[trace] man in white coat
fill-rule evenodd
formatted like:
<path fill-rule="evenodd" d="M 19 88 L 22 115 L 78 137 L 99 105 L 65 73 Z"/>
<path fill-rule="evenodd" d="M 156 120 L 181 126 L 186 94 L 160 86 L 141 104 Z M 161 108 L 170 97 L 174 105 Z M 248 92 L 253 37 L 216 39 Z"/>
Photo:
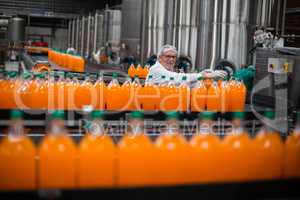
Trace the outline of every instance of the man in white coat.
<path fill-rule="evenodd" d="M 175 78 L 174 79 L 174 83 L 179 86 L 182 81 L 182 79 L 185 75 L 187 83 L 191 86 L 195 83 L 197 82 L 198 77 L 211 78 L 217 77 L 222 78 L 226 77 L 226 72 L 221 70 L 209 71 L 211 70 L 205 70 L 199 73 L 178 73 L 174 72 L 174 67 L 176 62 L 177 56 L 177 49 L 173 46 L 169 45 L 165 45 L 160 48 L 160 49 L 157 56 L 158 58 L 157 62 L 150 68 L 148 75 L 146 79 L 146 83 L 151 82 L 158 85 L 164 83 L 169 82 L 171 77 Z M 149 75 L 153 76 L 151 77 L 153 78 L 149 79 Z M 161 78 L 164 77 L 166 78 Z"/>

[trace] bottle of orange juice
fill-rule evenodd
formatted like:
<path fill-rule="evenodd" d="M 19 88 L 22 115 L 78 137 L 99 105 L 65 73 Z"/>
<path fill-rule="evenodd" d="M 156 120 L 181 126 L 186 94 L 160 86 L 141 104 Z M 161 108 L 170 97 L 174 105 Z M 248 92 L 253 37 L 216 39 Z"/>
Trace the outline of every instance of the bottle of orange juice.
<path fill-rule="evenodd" d="M 300 176 L 300 128 L 300 111 L 298 111 L 297 116 L 297 122 L 294 130 L 293 133 L 288 136 L 286 141 L 285 144 L 285 150 L 284 169 L 284 178 L 299 178 Z"/>
<path fill-rule="evenodd" d="M 7 83 L 6 77 L 5 76 L 6 72 L 1 66 L 0 71 L 0 98 L 3 99 L 4 99 L 5 95 L 4 97 L 4 88 L 7 86 L 5 86 Z M 0 109 L 3 109 L 4 108 L 3 101 L 0 101 Z"/>
<path fill-rule="evenodd" d="M 152 75 L 149 75 L 148 80 L 149 78 L 149 82 L 146 83 L 140 90 L 138 94 L 139 101 L 141 104 L 143 110 L 156 110 L 158 107 L 159 93 L 159 89 L 155 84 L 151 83 Z"/>
<path fill-rule="evenodd" d="M 191 111 L 194 112 L 204 111 L 206 109 L 206 105 L 207 89 L 203 81 L 203 78 L 199 76 L 197 84 L 193 89 L 192 87 L 191 94 Z"/>
<path fill-rule="evenodd" d="M 134 79 L 134 80 L 131 85 L 130 99 L 131 103 L 131 110 L 140 110 L 141 108 L 139 100 L 137 97 L 139 91 L 142 87 L 140 83 L 139 79 L 136 75 Z"/>
<path fill-rule="evenodd" d="M 40 77 L 40 73 L 36 73 L 38 74 L 34 74 L 35 79 L 31 81 L 30 81 L 34 86 L 31 90 L 31 92 L 28 87 L 30 97 L 29 95 L 29 97 L 28 101 L 29 101 L 31 105 L 30 108 L 33 109 L 41 109 L 41 107 L 42 103 L 43 103 L 39 97 L 39 90 L 42 83 L 42 81 Z"/>
<path fill-rule="evenodd" d="M 138 65 L 135 72 L 135 76 L 139 76 L 137 77 L 141 78 L 143 77 L 143 69 L 141 65 L 139 63 Z"/>
<path fill-rule="evenodd" d="M 104 111 L 93 111 L 91 115 L 92 121 L 88 124 L 87 131 L 84 137 L 81 141 L 79 147 L 79 186 L 82 188 L 112 187 L 116 184 L 115 181 L 116 157 L 116 149 L 114 143 L 110 137 L 106 134 L 104 120 Z"/>
<path fill-rule="evenodd" d="M 230 94 L 231 90 L 230 85 L 228 79 L 229 78 L 224 78 L 222 82 L 220 87 L 221 93 L 221 112 L 229 112 L 230 110 L 230 102 L 231 98 Z"/>
<path fill-rule="evenodd" d="M 149 65 L 145 65 L 143 69 L 142 78 L 146 79 L 147 76 L 149 72 Z"/>
<path fill-rule="evenodd" d="M 167 96 L 166 91 L 167 93 L 168 84 L 166 80 L 166 78 L 163 74 L 161 77 L 162 80 L 160 84 L 159 85 L 159 94 L 158 109 L 162 111 L 166 109 L 164 107 L 166 106 L 164 105 L 166 94 Z"/>
<path fill-rule="evenodd" d="M 244 112 L 234 112 L 233 115 L 232 127 L 232 131 L 226 135 L 223 141 L 223 148 L 222 146 L 224 156 L 222 157 L 227 160 L 223 164 L 223 172 L 225 177 L 225 181 L 231 182 L 238 181 L 244 181 L 251 180 L 255 179 L 255 173 L 256 169 L 254 168 L 253 161 L 255 158 L 254 156 L 253 159 L 248 159 L 254 155 L 253 149 L 252 142 L 247 131 L 243 128 L 243 124 L 242 120 L 244 120 L 245 114 Z"/>
<path fill-rule="evenodd" d="M 128 69 L 128 74 L 131 78 L 135 78 L 134 77 L 136 73 L 135 70 L 136 72 L 135 66 L 134 68 L 134 64 L 131 64 L 129 68 Z"/>
<path fill-rule="evenodd" d="M 215 80 L 210 86 L 208 89 L 207 98 L 207 110 L 209 111 L 213 111 L 215 112 L 220 111 L 221 103 L 221 92 L 220 88 Z"/>
<path fill-rule="evenodd" d="M 178 110 L 179 108 L 179 90 L 177 86 L 176 86 L 174 81 L 174 77 L 170 77 L 170 82 L 168 84 L 166 89 L 164 93 L 164 98 L 161 103 L 163 106 L 163 110 L 165 111 L 169 111 Z"/>
<path fill-rule="evenodd" d="M 13 110 L 10 115 L 11 119 L 7 135 L 1 140 L 0 147 L 0 190 L 35 190 L 37 185 L 36 180 L 36 149 L 33 143 L 30 139 L 26 134 L 23 124 L 21 111 L 17 110 Z"/>
<path fill-rule="evenodd" d="M 119 83 L 117 79 L 117 73 L 113 73 L 111 82 L 109 84 L 107 88 L 107 109 L 110 110 L 116 110 L 121 109 L 123 102 L 120 101 L 120 96 L 123 94 L 120 94 L 120 87 Z"/>
<path fill-rule="evenodd" d="M 98 74 L 98 78 L 94 85 L 94 89 L 96 93 L 97 97 L 96 105 L 95 109 L 102 110 L 104 110 L 106 105 L 106 101 L 107 87 L 103 79 L 103 74 L 101 72 Z"/>
<path fill-rule="evenodd" d="M 253 143 L 255 150 L 255 157 L 256 157 L 255 161 L 256 173 L 257 179 L 265 180 L 272 179 L 278 179 L 281 177 L 282 173 L 284 146 L 281 138 L 279 134 L 272 127 L 274 124 L 275 113 L 271 110 L 267 110 L 264 114 L 264 121 L 265 125 L 261 129 L 256 136 Z"/>
<path fill-rule="evenodd" d="M 80 85 L 78 89 L 76 90 L 75 95 L 74 95 L 77 108 L 80 110 L 85 106 L 87 106 L 91 105 L 94 107 L 95 107 L 96 99 L 97 98 L 96 95 L 95 91 L 93 91 L 93 85 L 90 81 L 89 75 L 87 72 L 85 75 L 85 79 Z M 94 100 L 94 102 L 91 101 Z"/>
<path fill-rule="evenodd" d="M 4 81 L 3 87 L 2 92 L 3 90 L 3 94 L 2 94 L 4 98 L 1 100 L 3 104 L 3 108 L 6 109 L 13 109 L 18 107 L 18 104 L 15 97 L 18 97 L 18 90 L 19 88 L 17 82 L 18 84 L 17 72 L 11 71 L 12 72 L 8 72 L 8 79 Z"/>
<path fill-rule="evenodd" d="M 133 110 L 133 97 L 134 93 L 132 85 L 132 81 L 130 77 L 127 77 L 125 82 L 122 85 L 120 89 L 119 96 L 120 94 L 119 100 L 121 103 L 121 110 Z"/>
<path fill-rule="evenodd" d="M 76 184 L 75 180 L 76 176 L 77 150 L 76 146 L 71 138 L 68 134 L 65 128 L 64 123 L 64 112 L 57 110 L 52 113 L 50 126 L 45 137 L 43 139 L 39 147 L 39 161 L 38 180 L 39 188 L 44 189 L 68 189 L 75 188 Z"/>
<path fill-rule="evenodd" d="M 58 82 L 57 80 L 54 84 L 54 93 L 56 105 L 56 109 L 63 110 L 65 109 L 65 99 L 66 97 L 64 96 L 65 92 L 65 73 L 64 71 L 60 71 L 56 74 L 59 76 Z"/>
<path fill-rule="evenodd" d="M 182 83 L 180 85 L 178 90 L 179 94 L 179 110 L 182 111 L 187 112 L 190 108 L 190 97 L 191 93 L 190 92 L 190 88 L 188 84 L 187 83 L 187 78 L 188 77 L 184 76 L 182 78 Z"/>
<path fill-rule="evenodd" d="M 231 110 L 234 111 L 243 111 L 244 109 L 246 97 L 246 88 L 244 84 L 240 79 L 236 79 L 234 82 L 233 86 L 231 88 L 231 100 L 230 98 L 231 104 Z"/>
<path fill-rule="evenodd" d="M 183 184 L 189 182 L 189 177 L 185 175 L 188 168 L 187 164 L 190 156 L 189 157 L 190 148 L 185 138 L 181 133 L 179 127 L 179 123 L 178 121 L 179 115 L 177 111 L 166 112 L 166 119 L 165 126 L 166 128 L 162 134 L 156 139 L 155 144 L 156 149 L 157 153 L 156 156 L 156 160 L 157 170 L 155 178 L 155 182 L 160 185 L 164 185 Z"/>
<path fill-rule="evenodd" d="M 187 172 L 190 177 L 191 183 L 206 183 L 219 182 L 223 180 L 222 177 L 223 172 L 219 168 L 221 164 L 224 165 L 221 161 L 222 156 L 221 153 L 221 141 L 218 135 L 214 132 L 213 128 L 214 112 L 203 112 L 198 115 L 199 120 L 198 125 L 197 134 L 191 138 L 190 143 L 192 150 L 192 154 L 189 162 L 190 170 Z"/>
<path fill-rule="evenodd" d="M 146 134 L 144 127 L 143 112 L 139 111 L 135 111 L 130 114 L 130 120 L 128 124 L 126 133 L 118 144 L 118 158 L 119 162 L 118 169 L 118 175 L 117 173 L 118 180 L 117 184 L 122 187 L 135 186 L 143 186 L 153 184 L 153 175 L 154 170 L 153 170 L 155 158 L 154 147 L 150 139 Z"/>

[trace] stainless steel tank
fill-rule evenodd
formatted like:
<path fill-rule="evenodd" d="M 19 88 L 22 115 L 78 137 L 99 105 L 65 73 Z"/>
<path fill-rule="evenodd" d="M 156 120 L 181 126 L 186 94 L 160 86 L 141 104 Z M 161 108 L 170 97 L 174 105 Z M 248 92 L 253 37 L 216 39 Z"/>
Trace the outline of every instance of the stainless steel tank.
<path fill-rule="evenodd" d="M 23 18 L 16 17 L 12 17 L 14 18 L 9 19 L 8 28 L 8 41 L 16 43 L 23 42 L 25 41 L 25 22 Z"/>
<path fill-rule="evenodd" d="M 193 65 L 199 68 L 213 67 L 220 59 L 227 59 L 233 62 L 237 66 L 245 64 L 250 60 L 248 52 L 253 46 L 252 36 L 256 27 L 271 27 L 276 5 L 278 0 L 145 0 L 143 3 L 142 27 L 141 46 L 143 54 L 143 59 L 157 53 L 159 47 L 165 44 L 171 44 L 176 46 L 180 54 L 186 55 L 192 57 Z"/>

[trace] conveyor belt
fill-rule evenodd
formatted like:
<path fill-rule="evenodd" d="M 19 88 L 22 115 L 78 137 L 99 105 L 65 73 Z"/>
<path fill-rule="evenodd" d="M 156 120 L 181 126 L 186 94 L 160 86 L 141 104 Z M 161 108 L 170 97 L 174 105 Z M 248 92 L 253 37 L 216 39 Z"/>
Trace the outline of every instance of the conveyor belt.
<path fill-rule="evenodd" d="M 28 191 L 0 192 L 0 199 L 70 199 L 74 200 L 81 199 L 112 199 L 149 200 L 184 199 L 184 200 L 191 199 L 199 200 L 200 199 L 246 199 L 299 199 L 300 197 L 299 187 L 300 179 L 291 179 L 289 180 L 282 180 L 262 181 L 242 183 L 214 184 L 204 184 L 184 186 L 145 187 L 135 188 L 100 189 L 92 189 L 70 190 L 48 190 Z"/>

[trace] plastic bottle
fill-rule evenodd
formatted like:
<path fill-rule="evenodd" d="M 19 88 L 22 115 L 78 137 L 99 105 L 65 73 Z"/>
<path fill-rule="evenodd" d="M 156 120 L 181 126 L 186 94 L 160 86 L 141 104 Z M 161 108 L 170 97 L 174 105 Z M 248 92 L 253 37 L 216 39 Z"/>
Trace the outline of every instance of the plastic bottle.
<path fill-rule="evenodd" d="M 300 128 L 300 113 L 298 110 L 297 117 L 297 122 L 294 130 L 293 133 L 288 136 L 286 141 L 285 144 L 285 150 L 284 169 L 284 178 L 299 178 L 300 176 Z"/>
<path fill-rule="evenodd" d="M 157 109 L 159 104 L 159 90 L 157 86 L 152 83 L 151 84 L 152 75 L 149 75 L 148 79 L 151 80 L 145 84 L 144 87 L 141 88 L 138 94 L 140 104 L 141 103 L 142 110 L 151 110 L 153 111 Z"/>
<path fill-rule="evenodd" d="M 207 102 L 207 110 L 209 111 L 213 111 L 215 112 L 220 111 L 221 105 L 221 91 L 216 81 L 214 81 L 210 86 L 208 89 Z"/>
<path fill-rule="evenodd" d="M 130 96 L 130 100 L 131 104 L 130 109 L 133 110 L 140 110 L 141 108 L 139 100 L 137 97 L 139 91 L 142 87 L 140 83 L 139 79 L 136 75 L 134 79 L 134 80 L 131 85 Z"/>
<path fill-rule="evenodd" d="M 277 179 L 281 178 L 283 169 L 283 158 L 284 146 L 282 140 L 280 136 L 272 127 L 272 121 L 275 117 L 275 112 L 269 110 L 264 113 L 265 121 L 265 125 L 261 129 L 256 136 L 254 140 L 255 155 L 256 159 L 255 158 L 256 174 L 257 178 L 262 180 Z"/>
<path fill-rule="evenodd" d="M 190 177 L 191 183 L 212 183 L 219 182 L 224 180 L 222 177 L 223 171 L 220 170 L 220 165 L 223 165 L 222 161 L 222 154 L 221 141 L 219 137 L 213 130 L 213 124 L 214 112 L 203 112 L 198 114 L 199 121 L 198 123 L 199 127 L 196 134 L 191 138 L 190 143 L 192 150 L 192 154 L 190 158 L 189 164 L 190 168 L 187 172 Z"/>
<path fill-rule="evenodd" d="M 179 94 L 179 111 L 187 112 L 190 108 L 190 96 L 191 94 L 189 85 L 187 83 L 187 78 L 188 77 L 184 76 L 182 78 L 182 83 L 180 85 L 178 90 Z"/>
<path fill-rule="evenodd" d="M 157 151 L 156 158 L 156 164 L 158 167 L 156 174 L 156 183 L 160 185 L 172 185 L 188 183 L 190 178 L 185 174 L 188 169 L 188 165 L 187 164 L 190 156 L 190 147 L 184 137 L 180 132 L 178 120 L 179 116 L 177 112 L 173 111 L 165 113 L 167 119 L 165 123 L 166 128 L 164 132 L 156 139 L 155 143 L 156 151 Z"/>
<path fill-rule="evenodd" d="M 37 185 L 36 180 L 36 149 L 33 143 L 30 138 L 26 135 L 23 123 L 21 111 L 17 110 L 13 110 L 10 115 L 11 119 L 7 135 L 1 140 L 0 147 L 0 190 L 35 190 Z"/>
<path fill-rule="evenodd" d="M 119 96 L 119 100 L 121 103 L 121 110 L 133 110 L 133 102 L 132 104 L 133 99 L 133 95 L 134 95 L 133 91 L 132 82 L 130 77 L 127 77 L 125 82 L 124 82 L 120 88 Z"/>
<path fill-rule="evenodd" d="M 198 112 L 203 111 L 206 109 L 206 105 L 207 89 L 205 85 L 204 86 L 203 78 L 199 76 L 197 85 L 193 88 L 192 87 L 191 94 L 191 111 L 194 112 Z"/>
<path fill-rule="evenodd" d="M 131 64 L 129 68 L 128 69 L 128 74 L 131 78 L 135 78 L 134 77 L 136 73 L 135 74 L 136 68 L 135 70 L 134 64 Z"/>
<path fill-rule="evenodd" d="M 166 86 L 168 86 L 166 80 L 165 82 L 166 78 L 163 74 L 163 76 L 161 76 L 162 81 L 161 82 L 159 85 L 159 94 L 158 109 L 162 111 L 162 110 L 166 109 L 163 107 L 165 106 L 164 104 L 165 98 L 167 94 L 168 87 Z"/>
<path fill-rule="evenodd" d="M 135 72 L 135 76 L 139 76 L 137 77 L 141 78 L 143 77 L 143 69 L 141 65 L 139 63 L 138 65 Z"/>
<path fill-rule="evenodd" d="M 179 90 L 177 86 L 176 86 L 174 81 L 174 77 L 170 77 L 170 82 L 168 84 L 164 94 L 164 98 L 161 103 L 163 106 L 163 111 L 169 111 L 178 110 L 179 108 Z"/>
<path fill-rule="evenodd" d="M 44 189 L 68 189 L 75 188 L 76 184 L 75 178 L 76 178 L 77 149 L 73 141 L 66 131 L 64 124 L 64 115 L 63 111 L 54 111 L 51 116 L 51 121 L 49 129 L 46 136 L 43 139 L 39 147 L 39 168 L 38 172 L 39 182 L 39 188 Z"/>
<path fill-rule="evenodd" d="M 253 155 L 255 155 L 253 151 L 253 145 L 252 141 L 247 132 L 243 127 L 243 121 L 245 116 L 245 112 L 235 112 L 233 115 L 233 122 L 232 120 L 233 126 L 232 131 L 226 135 L 223 141 L 223 157 L 224 161 L 222 169 L 225 177 L 225 181 L 229 182 L 240 181 L 247 181 L 255 179 L 255 174 L 256 170 L 254 167 L 253 162 L 255 158 Z M 254 159 L 248 159 L 252 157 Z"/>
<path fill-rule="evenodd" d="M 89 74 L 86 74 L 85 76 L 85 80 L 83 81 L 75 92 L 74 96 L 75 100 L 76 103 L 75 103 L 78 110 L 82 110 L 84 106 L 90 106 L 95 107 L 96 99 L 96 93 L 95 93 L 93 85 L 90 81 Z"/>
<path fill-rule="evenodd" d="M 104 123 L 104 117 L 105 113 L 102 111 L 93 111 L 91 115 L 92 120 L 87 129 L 87 131 L 84 137 L 81 141 L 79 145 L 79 187 L 83 188 L 112 187 L 116 184 L 115 181 L 116 157 L 116 149 L 114 143 L 110 137 L 106 133 Z"/>
<path fill-rule="evenodd" d="M 115 73 L 113 73 L 112 79 L 108 86 L 107 91 L 107 109 L 110 110 L 119 110 L 121 107 L 123 102 L 120 101 L 120 95 L 121 97 L 120 90 L 121 92 L 119 83 L 117 79 L 117 74 Z"/>
<path fill-rule="evenodd" d="M 100 110 L 104 110 L 106 105 L 107 86 L 106 85 L 103 79 L 103 75 L 104 74 L 100 73 L 98 74 L 98 78 L 94 85 L 94 89 L 97 95 L 97 98 L 96 105 L 95 109 Z"/>
<path fill-rule="evenodd" d="M 143 112 L 139 111 L 135 111 L 130 114 L 130 119 L 127 130 L 125 134 L 122 138 L 118 145 L 119 152 L 118 157 L 119 162 L 118 169 L 118 186 L 125 187 L 141 186 L 150 185 L 154 184 L 154 166 L 158 163 L 155 163 L 155 156 L 154 147 L 150 139 L 146 134 L 144 128 L 143 116 Z"/>
<path fill-rule="evenodd" d="M 149 72 L 149 65 L 145 65 L 143 69 L 142 76 L 141 78 L 146 79 L 147 76 Z"/>
<path fill-rule="evenodd" d="M 234 111 L 244 111 L 245 102 L 246 98 L 246 88 L 244 84 L 241 80 L 237 79 L 236 79 L 231 89 L 231 110 Z"/>

